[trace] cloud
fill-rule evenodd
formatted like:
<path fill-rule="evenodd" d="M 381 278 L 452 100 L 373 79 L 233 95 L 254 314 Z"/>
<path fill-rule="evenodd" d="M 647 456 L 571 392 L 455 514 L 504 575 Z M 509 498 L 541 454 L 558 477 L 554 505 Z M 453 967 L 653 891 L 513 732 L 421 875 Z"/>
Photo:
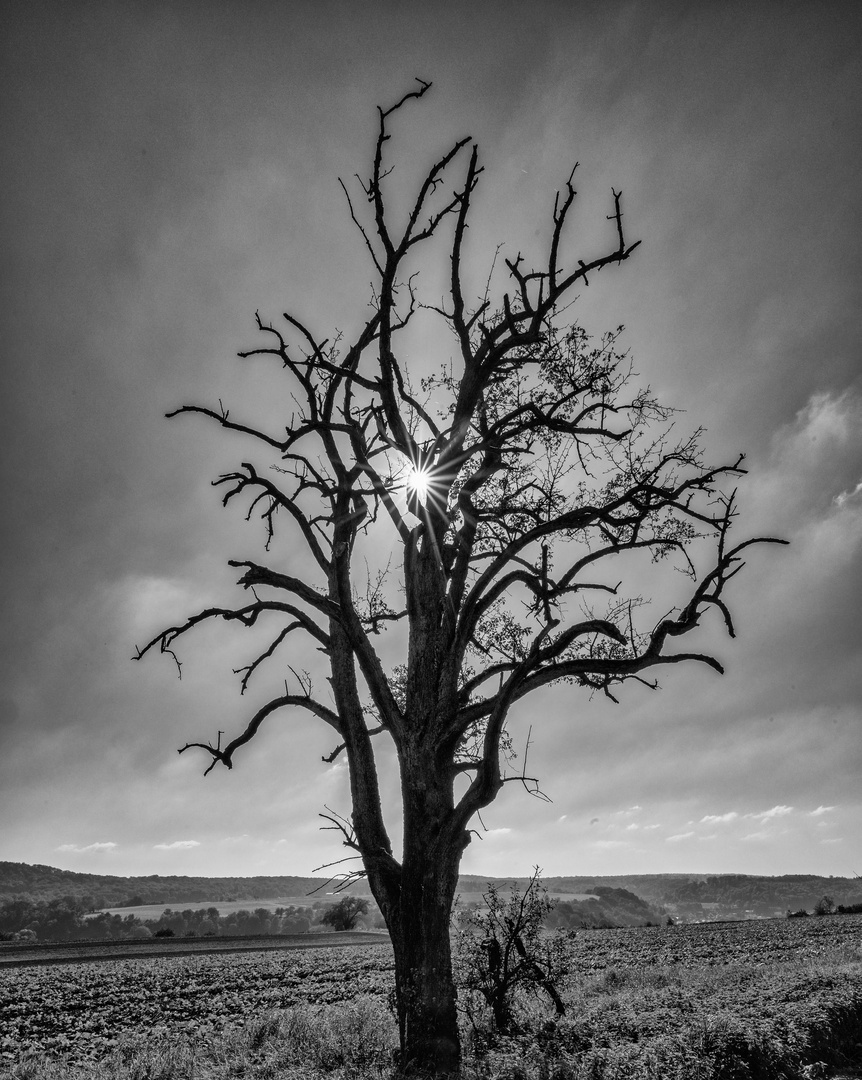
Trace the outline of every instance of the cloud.
<path fill-rule="evenodd" d="M 835 810 L 835 806 L 825 806 L 821 805 L 814 810 L 809 812 L 809 816 L 816 817 L 829 813 Z"/>
<path fill-rule="evenodd" d="M 91 844 L 82 846 L 73 844 L 62 844 L 55 850 L 66 853 L 88 853 L 111 852 L 118 848 L 118 844 L 114 842 L 95 842 Z"/>
<path fill-rule="evenodd" d="M 191 849 L 200 846 L 200 842 L 193 840 L 180 840 L 169 843 L 154 844 L 154 849 L 159 850 L 176 850 Z"/>
<path fill-rule="evenodd" d="M 834 498 L 833 502 L 840 508 L 850 501 L 862 495 L 862 481 L 856 484 L 852 491 L 843 491 Z"/>
<path fill-rule="evenodd" d="M 843 837 L 838 837 L 836 838 L 825 838 L 819 841 L 820 844 L 837 844 L 843 842 Z"/>
<path fill-rule="evenodd" d="M 760 830 L 746 835 L 742 837 L 742 841 L 755 842 L 766 841 L 774 838 L 775 835 L 766 830 Z"/>
<path fill-rule="evenodd" d="M 814 393 L 792 422 L 774 434 L 772 445 L 773 463 L 784 476 L 786 494 L 800 499 L 819 515 L 832 504 L 840 507 L 858 495 L 862 487 L 858 470 L 860 451 L 859 426 L 862 415 L 862 399 L 850 390 L 840 394 Z"/>
<path fill-rule="evenodd" d="M 785 805 L 777 805 L 766 811 L 745 814 L 745 818 L 758 820 L 764 822 L 788 815 L 793 812 L 793 807 Z"/>
<path fill-rule="evenodd" d="M 666 843 L 674 843 L 683 841 L 691 838 L 695 836 L 694 830 L 682 833 L 671 835 L 666 838 Z"/>
<path fill-rule="evenodd" d="M 793 547 L 792 560 L 818 563 L 819 577 L 828 576 L 854 561 L 860 538 L 860 512 L 862 508 L 862 396 L 850 389 L 840 394 L 814 393 L 792 421 L 776 431 L 772 438 L 769 464 L 760 466 L 743 489 L 742 498 L 747 505 L 746 518 L 752 526 L 761 523 L 774 535 L 790 540 Z"/>
<path fill-rule="evenodd" d="M 722 823 L 728 823 L 738 818 L 739 816 L 737 811 L 730 811 L 721 815 L 706 815 L 701 819 L 700 823 L 711 823 L 715 824 Z"/>

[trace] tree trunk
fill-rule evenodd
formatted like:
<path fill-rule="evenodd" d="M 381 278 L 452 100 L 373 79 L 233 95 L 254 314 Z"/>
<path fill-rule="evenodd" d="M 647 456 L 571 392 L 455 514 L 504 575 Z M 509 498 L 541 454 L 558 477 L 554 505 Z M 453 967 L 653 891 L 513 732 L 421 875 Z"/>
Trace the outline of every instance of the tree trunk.
<path fill-rule="evenodd" d="M 436 769 L 432 753 L 418 741 L 400 748 L 404 833 L 402 863 L 397 897 L 387 918 L 395 957 L 396 997 L 401 1051 L 400 1070 L 407 1074 L 444 1076 L 458 1073 L 460 1062 L 460 1044 L 450 941 L 450 920 L 461 856 L 469 836 L 453 827 L 453 798 L 451 770 Z"/>
<path fill-rule="evenodd" d="M 457 1074 L 460 1064 L 460 1045 L 450 943 L 450 916 L 460 853 L 447 852 L 441 859 L 432 847 L 403 863 L 399 920 L 390 928 L 395 957 L 397 1005 L 401 1051 L 401 1068 L 404 1073 L 439 1075 Z"/>

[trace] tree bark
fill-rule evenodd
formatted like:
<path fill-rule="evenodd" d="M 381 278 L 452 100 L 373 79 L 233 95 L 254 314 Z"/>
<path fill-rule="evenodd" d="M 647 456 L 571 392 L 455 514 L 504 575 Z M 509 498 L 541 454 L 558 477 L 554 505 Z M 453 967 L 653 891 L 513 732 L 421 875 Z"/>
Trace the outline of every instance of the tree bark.
<path fill-rule="evenodd" d="M 401 1071 L 408 1074 L 433 1075 L 457 1074 L 460 1064 L 460 1044 L 450 945 L 449 924 L 454 887 L 450 885 L 451 871 L 441 872 L 435 858 L 427 853 L 414 852 L 418 864 L 408 868 L 406 861 L 402 881 L 400 916 L 391 933 L 395 958 L 397 1006 L 401 1049 Z"/>
<path fill-rule="evenodd" d="M 404 804 L 404 843 L 397 911 L 389 926 L 395 958 L 396 996 L 401 1052 L 400 1068 L 404 1074 L 441 1075 L 457 1074 L 460 1067 L 460 1043 L 450 940 L 450 916 L 457 885 L 460 859 L 468 838 L 465 833 L 452 834 L 452 783 L 450 771 L 437 773 L 429 764 L 430 755 L 417 745 L 401 753 L 402 789 Z"/>

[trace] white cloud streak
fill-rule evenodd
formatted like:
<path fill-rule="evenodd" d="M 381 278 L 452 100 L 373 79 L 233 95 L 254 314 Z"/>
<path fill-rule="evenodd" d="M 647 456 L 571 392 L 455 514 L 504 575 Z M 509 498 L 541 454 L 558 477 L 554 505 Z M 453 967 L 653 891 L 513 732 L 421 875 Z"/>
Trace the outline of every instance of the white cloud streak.
<path fill-rule="evenodd" d="M 785 805 L 777 805 L 766 811 L 744 814 L 745 818 L 750 819 L 758 820 L 764 823 L 782 817 L 786 816 L 793 812 L 793 807 Z"/>
<path fill-rule="evenodd" d="M 88 853 L 108 853 L 117 849 L 119 845 L 114 842 L 95 842 L 88 845 L 78 845 L 69 843 L 60 845 L 56 850 L 60 852 L 81 854 Z"/>

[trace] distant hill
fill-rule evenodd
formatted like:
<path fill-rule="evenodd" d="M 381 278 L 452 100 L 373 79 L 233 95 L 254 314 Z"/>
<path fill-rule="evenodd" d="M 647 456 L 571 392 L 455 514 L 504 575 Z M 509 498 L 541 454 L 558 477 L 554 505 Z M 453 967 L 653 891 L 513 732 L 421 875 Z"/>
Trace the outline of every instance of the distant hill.
<path fill-rule="evenodd" d="M 607 888 L 627 890 L 651 906 L 684 920 L 699 919 L 764 917 L 783 914 L 788 910 L 811 909 L 826 894 L 837 904 L 849 905 L 862 902 L 862 878 L 841 878 L 806 875 L 763 876 L 734 874 L 714 875 L 692 874 L 653 874 L 649 875 L 576 876 L 542 876 L 542 883 L 551 895 L 564 901 L 568 898 L 581 898 L 586 894 L 594 895 Z M 462 875 L 458 885 L 462 895 L 484 890 L 486 878 Z M 526 878 L 512 879 L 512 883 L 521 888 L 526 882 Z"/>
<path fill-rule="evenodd" d="M 649 902 L 660 904 L 679 918 L 713 918 L 765 916 L 783 914 L 788 910 L 810 909 L 826 894 L 837 904 L 849 905 L 862 902 L 862 878 L 842 878 L 804 875 L 759 876 L 755 875 L 726 874 L 722 875 L 656 875 L 626 876 L 618 879 L 619 886 L 628 888 Z"/>
<path fill-rule="evenodd" d="M 294 876 L 217 877 L 160 876 L 126 877 L 79 873 L 42 865 L 0 862 L 0 902 L 10 899 L 50 900 L 68 896 L 78 900 L 90 899 L 90 906 L 96 909 L 147 904 L 191 904 L 212 901 L 247 901 L 305 896 L 325 885 L 328 879 Z"/>
<path fill-rule="evenodd" d="M 656 874 L 638 875 L 542 877 L 549 894 L 572 906 L 573 913 L 598 910 L 583 898 L 597 895 L 606 915 L 612 907 L 623 921 L 611 920 L 611 925 L 628 925 L 621 912 L 628 907 L 630 918 L 655 918 L 658 911 L 681 919 L 736 918 L 782 914 L 788 910 L 811 909 L 826 894 L 837 904 L 862 904 L 862 878 L 829 878 L 812 875 L 787 875 L 774 877 L 745 875 Z M 190 905 L 211 902 L 270 900 L 326 894 L 326 878 L 290 876 L 220 877 L 159 876 L 125 877 L 77 873 L 47 866 L 0 862 L 0 903 L 12 899 L 49 900 L 70 896 L 96 909 L 147 904 Z M 490 879 L 503 889 L 509 883 L 522 890 L 528 878 L 491 879 L 478 875 L 463 875 L 459 881 L 459 893 L 463 901 L 478 900 Z M 362 895 L 371 895 L 366 881 L 355 883 L 349 891 Z M 644 904 L 644 912 L 622 895 L 613 896 L 614 890 L 623 890 Z"/>
<path fill-rule="evenodd" d="M 560 899 L 548 916 L 546 922 L 548 926 L 572 930 L 582 928 L 611 928 L 629 926 L 662 925 L 667 921 L 667 912 L 661 907 L 654 907 L 627 889 L 596 885 L 593 894 L 580 899 Z"/>

